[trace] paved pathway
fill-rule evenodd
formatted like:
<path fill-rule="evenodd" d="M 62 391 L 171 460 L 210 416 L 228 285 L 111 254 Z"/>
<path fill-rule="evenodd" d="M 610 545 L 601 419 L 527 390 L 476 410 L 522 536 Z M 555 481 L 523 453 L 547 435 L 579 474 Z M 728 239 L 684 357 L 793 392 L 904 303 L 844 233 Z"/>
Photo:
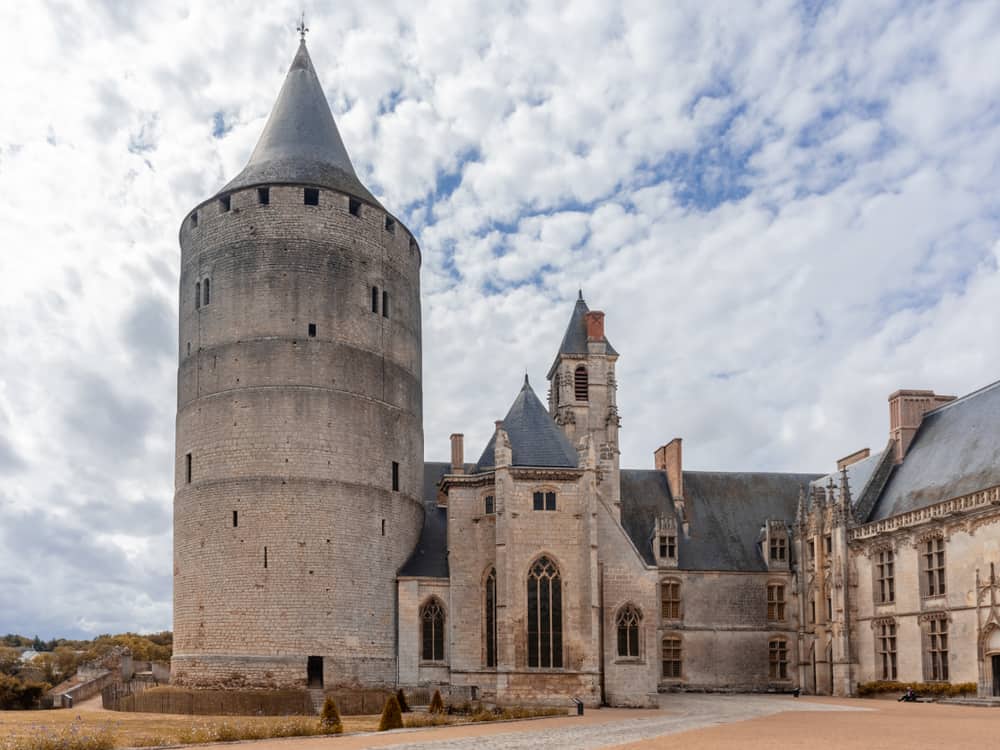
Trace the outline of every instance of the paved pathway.
<path fill-rule="evenodd" d="M 255 743 L 255 750 L 304 750 L 313 748 L 325 750 L 355 750 L 372 747 L 408 750 L 518 750 L 530 748 L 552 748 L 586 750 L 611 747 L 691 730 L 737 722 L 787 711 L 863 711 L 868 709 L 820 703 L 788 696 L 673 694 L 661 696 L 661 711 L 632 711 L 618 710 L 588 711 L 584 718 L 573 717 L 496 725 L 467 725 L 445 729 L 406 731 L 359 736 L 295 741 L 272 740 Z"/>

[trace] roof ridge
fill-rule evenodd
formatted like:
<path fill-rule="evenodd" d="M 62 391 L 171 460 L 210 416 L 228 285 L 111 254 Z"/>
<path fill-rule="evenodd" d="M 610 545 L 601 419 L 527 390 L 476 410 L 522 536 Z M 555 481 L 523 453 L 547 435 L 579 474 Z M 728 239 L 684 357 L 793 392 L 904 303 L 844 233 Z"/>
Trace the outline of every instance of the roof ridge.
<path fill-rule="evenodd" d="M 993 389 L 1000 386 L 1000 380 L 997 380 L 945 403 L 940 406 L 926 412 L 923 417 L 930 416 L 967 401 Z"/>

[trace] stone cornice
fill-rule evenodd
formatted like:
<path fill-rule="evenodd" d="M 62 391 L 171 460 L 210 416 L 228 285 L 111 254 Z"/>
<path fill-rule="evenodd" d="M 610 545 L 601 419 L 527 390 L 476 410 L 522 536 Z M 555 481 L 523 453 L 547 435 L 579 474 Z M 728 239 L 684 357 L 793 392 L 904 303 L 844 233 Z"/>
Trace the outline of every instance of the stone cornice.
<path fill-rule="evenodd" d="M 1000 485 L 999 485 L 881 520 L 858 526 L 849 530 L 849 541 L 859 542 L 901 529 L 914 527 L 930 522 L 949 519 L 956 515 L 971 511 L 984 510 L 1000 506 Z"/>

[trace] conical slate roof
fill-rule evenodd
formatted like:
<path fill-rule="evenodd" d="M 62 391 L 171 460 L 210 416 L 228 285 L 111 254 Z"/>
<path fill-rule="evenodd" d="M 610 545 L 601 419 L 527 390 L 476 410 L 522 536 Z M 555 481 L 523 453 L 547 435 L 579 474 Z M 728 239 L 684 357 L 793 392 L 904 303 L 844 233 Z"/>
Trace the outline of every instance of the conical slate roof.
<path fill-rule="evenodd" d="M 325 187 L 345 193 L 382 207 L 358 178 L 341 137 L 305 44 L 302 40 L 262 134 L 245 168 L 219 192 L 224 192 L 259 184 L 303 184 Z"/>
<path fill-rule="evenodd" d="M 509 437 L 512 449 L 512 466 L 574 468 L 578 466 L 577 452 L 562 430 L 558 427 L 532 389 L 526 377 L 522 388 L 503 421 L 502 425 Z M 494 433 L 477 463 L 477 469 L 482 471 L 494 466 L 494 457 L 496 433 Z"/>
<path fill-rule="evenodd" d="M 589 312 L 589 308 L 583 298 L 581 289 L 555 360 L 549 373 L 549 378 L 557 364 L 560 355 L 586 355 L 588 352 L 585 314 Z M 617 353 L 605 336 L 603 340 L 608 355 L 617 355 Z"/>

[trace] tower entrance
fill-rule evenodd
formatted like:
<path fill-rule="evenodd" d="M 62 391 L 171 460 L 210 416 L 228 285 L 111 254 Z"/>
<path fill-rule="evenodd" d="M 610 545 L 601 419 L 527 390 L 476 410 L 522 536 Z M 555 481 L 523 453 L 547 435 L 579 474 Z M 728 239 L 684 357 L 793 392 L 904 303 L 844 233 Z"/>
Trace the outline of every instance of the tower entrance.
<path fill-rule="evenodd" d="M 991 656 L 992 662 L 992 675 L 993 679 L 992 684 L 992 695 L 996 697 L 1000 697 L 1000 654 L 995 654 Z"/>
<path fill-rule="evenodd" d="M 309 656 L 307 662 L 307 683 L 309 688 L 322 688 L 324 684 L 323 679 L 323 657 L 319 656 Z"/>

